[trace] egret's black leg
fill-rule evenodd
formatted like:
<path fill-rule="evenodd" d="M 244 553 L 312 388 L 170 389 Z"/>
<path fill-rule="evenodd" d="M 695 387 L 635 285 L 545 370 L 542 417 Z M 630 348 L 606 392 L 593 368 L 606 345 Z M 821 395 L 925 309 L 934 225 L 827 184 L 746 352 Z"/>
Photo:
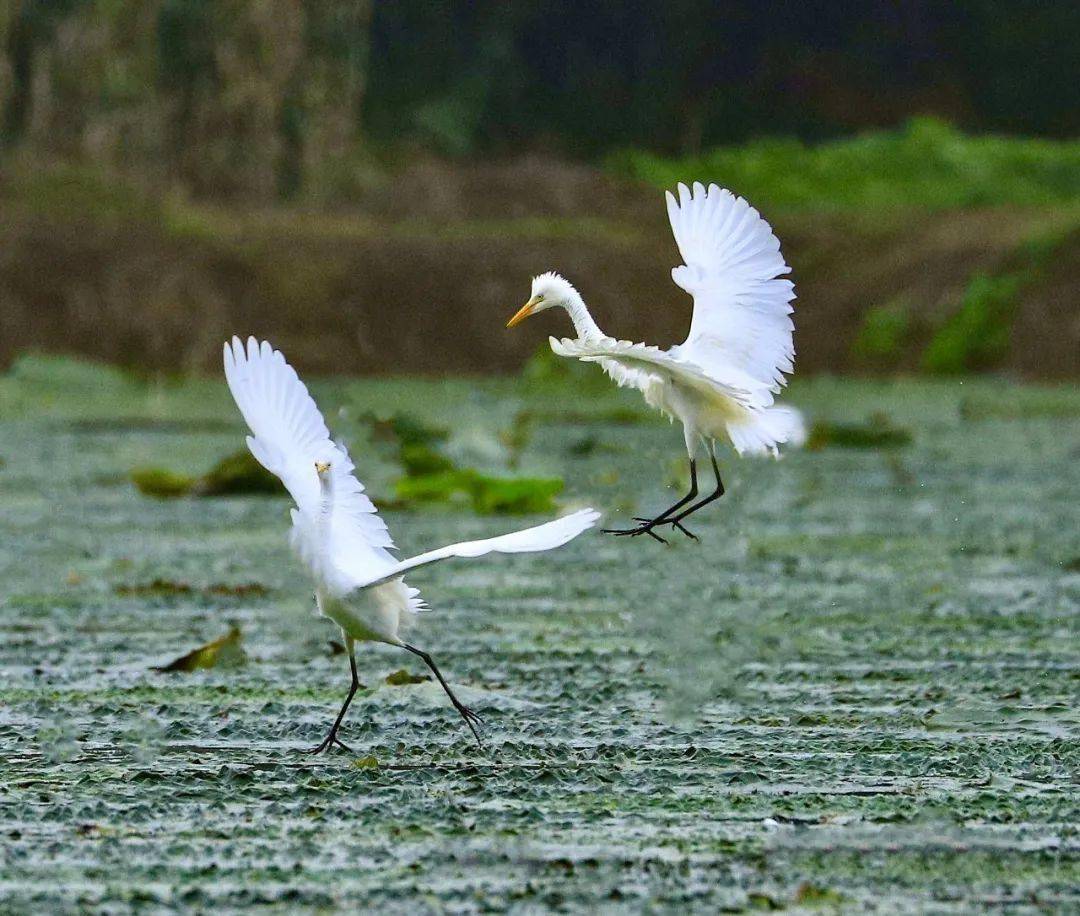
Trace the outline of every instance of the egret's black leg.
<path fill-rule="evenodd" d="M 665 543 L 667 542 L 652 530 L 656 525 L 671 523 L 683 533 L 689 537 L 697 539 L 693 534 L 676 521 L 672 521 L 670 517 L 687 503 L 696 498 L 699 492 L 695 459 L 691 458 L 689 462 L 691 479 L 689 492 L 674 504 L 654 518 L 635 517 L 634 520 L 643 523 L 633 528 L 625 529 L 603 529 L 604 533 L 611 533 L 617 536 L 636 536 L 642 534 L 648 534 L 655 539 Z"/>
<path fill-rule="evenodd" d="M 698 483 L 696 465 L 696 459 L 690 457 L 689 461 L 690 477 L 690 489 L 688 493 L 669 508 L 665 510 L 653 519 L 642 518 L 636 517 L 635 520 L 649 522 L 654 525 L 666 520 L 668 516 L 672 515 L 679 509 L 687 503 L 693 500 L 698 494 Z"/>
<path fill-rule="evenodd" d="M 716 487 L 713 492 L 697 503 L 692 505 L 681 513 L 666 520 L 668 522 L 676 526 L 685 518 L 724 495 L 725 491 L 716 459 L 715 454 L 710 451 L 711 462 L 715 477 Z"/>
<path fill-rule="evenodd" d="M 482 723 L 482 719 L 471 709 L 459 701 L 442 675 L 429 654 L 411 645 L 402 644 L 406 650 L 420 657 L 433 672 L 454 706 L 465 721 L 479 746 L 483 747 L 478 733 L 473 723 Z"/>
<path fill-rule="evenodd" d="M 340 747 L 350 753 L 354 752 L 337 737 L 337 732 L 352 701 L 359 686 L 359 681 L 354 652 L 354 644 L 352 640 L 347 640 L 351 674 L 351 685 L 347 696 L 332 727 L 324 741 L 315 747 L 308 749 L 305 753 L 320 754 L 334 746 Z"/>

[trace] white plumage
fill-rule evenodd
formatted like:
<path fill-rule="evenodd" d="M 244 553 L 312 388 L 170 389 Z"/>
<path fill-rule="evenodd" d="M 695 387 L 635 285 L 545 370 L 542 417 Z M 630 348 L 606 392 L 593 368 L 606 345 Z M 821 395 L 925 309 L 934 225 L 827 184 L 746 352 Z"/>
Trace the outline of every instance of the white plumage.
<path fill-rule="evenodd" d="M 678 348 L 678 357 L 700 364 L 724 377 L 739 372 L 738 381 L 754 395 L 754 406 L 766 408 L 786 381 L 784 374 L 793 372 L 792 301 L 795 297 L 793 282 L 778 277 L 790 271 L 781 254 L 779 241 L 766 221 L 745 200 L 712 184 L 707 192 L 697 183 L 692 196 L 684 184 L 679 186 L 679 200 L 666 191 L 669 220 L 685 265 L 671 269 L 673 281 L 695 299 L 688 339 Z"/>
<path fill-rule="evenodd" d="M 793 369 L 793 283 L 781 276 L 790 272 L 770 225 L 745 200 L 718 186 L 695 183 L 692 190 L 680 183 L 677 196 L 666 192 L 669 220 L 684 263 L 671 271 L 674 282 L 694 298 L 690 331 L 684 343 L 666 350 L 612 338 L 600 330 L 574 287 L 553 271 L 534 278 L 531 298 L 507 324 L 511 327 L 530 315 L 555 306 L 565 308 L 574 323 L 577 339 L 549 339 L 555 353 L 599 364 L 618 385 L 639 389 L 649 404 L 682 423 L 691 466 L 692 493 L 662 514 L 616 534 L 654 534 L 653 527 L 669 523 L 689 534 L 679 521 L 723 492 L 713 448 L 716 439 L 728 439 L 739 454 L 777 454 L 781 444 L 801 444 L 805 436 L 803 420 L 794 408 L 776 406 L 773 401 Z M 717 477 L 717 493 L 676 514 L 696 493 L 696 458 L 701 445 L 706 445 Z"/>
<path fill-rule="evenodd" d="M 474 714 L 458 702 L 427 655 L 402 641 L 401 631 L 424 606 L 417 590 L 404 584 L 403 573 L 452 557 L 478 557 L 490 553 L 517 553 L 543 551 L 561 546 L 592 526 L 600 515 L 588 508 L 548 523 L 489 539 L 457 543 L 399 562 L 390 552 L 394 546 L 388 530 L 354 473 L 354 465 L 343 445 L 334 443 L 314 400 L 283 355 L 268 343 L 249 338 L 246 348 L 237 337 L 223 347 L 227 384 L 253 435 L 246 439 L 252 454 L 265 468 L 280 478 L 297 505 L 292 511 L 291 546 L 314 577 L 318 610 L 340 626 L 347 642 L 355 683 L 348 700 L 355 692 L 356 673 L 353 653 L 355 641 L 378 641 L 405 648 L 425 658 L 472 729 Z M 339 743 L 335 735 L 348 701 L 320 751 Z"/>

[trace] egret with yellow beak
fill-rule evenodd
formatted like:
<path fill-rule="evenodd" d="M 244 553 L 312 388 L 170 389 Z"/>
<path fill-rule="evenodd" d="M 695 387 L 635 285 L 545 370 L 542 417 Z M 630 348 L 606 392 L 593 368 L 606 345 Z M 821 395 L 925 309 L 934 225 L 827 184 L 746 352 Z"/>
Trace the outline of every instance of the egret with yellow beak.
<path fill-rule="evenodd" d="M 671 271 L 674 282 L 693 297 L 693 312 L 688 338 L 681 344 L 666 350 L 609 337 L 597 326 L 576 289 L 557 273 L 549 272 L 533 278 L 530 298 L 506 324 L 511 328 L 541 311 L 560 306 L 570 315 L 577 338 L 548 338 L 555 354 L 598 364 L 619 386 L 639 389 L 649 405 L 682 423 L 689 460 L 690 491 L 670 507 L 652 517 L 635 517 L 634 527 L 604 530 L 617 535 L 648 535 L 663 542 L 656 529 L 667 524 L 696 540 L 682 521 L 725 493 L 715 450 L 716 441 L 729 441 L 740 455 L 779 455 L 780 444 L 800 445 L 805 437 L 803 420 L 797 410 L 773 403 L 793 368 L 793 283 L 780 277 L 790 272 L 771 227 L 746 200 L 714 185 L 695 183 L 692 190 L 680 183 L 677 198 L 669 191 L 666 195 L 670 223 L 684 263 Z M 715 489 L 698 501 L 697 457 L 702 449 L 707 452 L 715 478 Z"/>
<path fill-rule="evenodd" d="M 249 338 L 246 346 L 236 337 L 224 347 L 225 374 L 231 393 L 253 435 L 246 439 L 253 456 L 269 471 L 279 477 L 297 505 L 292 511 L 291 545 L 314 579 L 318 611 L 341 628 L 351 669 L 350 690 L 327 736 L 311 752 L 320 753 L 336 746 L 349 750 L 336 736 L 359 685 L 355 654 L 356 642 L 373 641 L 400 647 L 419 657 L 428 666 L 479 744 L 478 714 L 460 702 L 428 653 L 404 641 L 402 634 L 426 607 L 417 590 L 406 585 L 402 575 L 452 557 L 475 558 L 491 553 L 520 553 L 546 551 L 562 546 L 592 526 L 600 514 L 586 508 L 550 522 L 489 539 L 452 544 L 400 561 L 389 552 L 395 548 L 386 526 L 353 472 L 355 468 L 344 446 L 332 442 L 322 415 L 295 371 L 269 343 Z"/>

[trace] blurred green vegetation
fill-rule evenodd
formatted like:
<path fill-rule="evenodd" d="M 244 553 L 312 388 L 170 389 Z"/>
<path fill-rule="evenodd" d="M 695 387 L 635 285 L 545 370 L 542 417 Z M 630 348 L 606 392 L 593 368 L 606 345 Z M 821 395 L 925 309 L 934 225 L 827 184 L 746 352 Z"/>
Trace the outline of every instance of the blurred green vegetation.
<path fill-rule="evenodd" d="M 911 430 L 897 426 L 884 412 L 876 411 L 864 422 L 838 422 L 826 420 L 819 420 L 813 423 L 806 442 L 806 449 L 813 451 L 830 448 L 867 449 L 896 449 L 911 444 L 913 438 Z"/>
<path fill-rule="evenodd" d="M 1016 297 L 1024 278 L 1017 274 L 996 276 L 980 273 L 972 278 L 958 309 L 942 326 L 933 337 L 923 355 L 923 368 L 932 373 L 956 374 L 990 368 L 1003 357 L 1009 347 L 1009 325 L 1016 307 Z"/>
<path fill-rule="evenodd" d="M 793 139 L 764 139 L 737 146 L 719 148 L 697 156 L 668 158 L 642 150 L 628 150 L 609 156 L 608 165 L 614 173 L 650 182 L 660 188 L 672 188 L 677 182 L 710 181 L 734 189 L 762 209 L 937 209 L 1008 204 L 1033 205 L 1074 204 L 1080 201 L 1080 140 L 1056 141 L 1042 139 L 968 135 L 940 120 L 918 117 L 899 130 L 875 132 L 810 146 Z"/>
<path fill-rule="evenodd" d="M 934 374 L 956 374 L 989 370 L 1000 364 L 1010 350 L 1013 323 L 1020 308 L 1020 298 L 1023 290 L 1043 278 L 1051 261 L 1076 230 L 1053 229 L 1036 234 L 1017 246 L 1007 264 L 997 273 L 979 272 L 972 276 L 957 307 L 937 328 L 922 354 L 921 369 Z"/>
<path fill-rule="evenodd" d="M 866 311 L 857 335 L 852 345 L 852 355 L 858 362 L 878 368 L 893 368 L 900 360 L 910 337 L 912 321 L 909 304 L 901 297 L 882 305 L 869 307 Z"/>

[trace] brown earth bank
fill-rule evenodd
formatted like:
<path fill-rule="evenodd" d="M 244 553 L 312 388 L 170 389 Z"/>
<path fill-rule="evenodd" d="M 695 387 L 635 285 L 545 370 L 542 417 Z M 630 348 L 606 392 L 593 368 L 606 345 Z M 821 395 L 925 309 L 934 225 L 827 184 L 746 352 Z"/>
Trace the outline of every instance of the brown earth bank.
<path fill-rule="evenodd" d="M 10 172 L 0 177 L 0 364 L 29 349 L 80 354 L 145 370 L 186 371 L 217 370 L 222 339 L 234 333 L 267 336 L 305 371 L 352 374 L 505 372 L 517 369 L 552 334 L 564 336 L 572 329 L 562 314 L 548 313 L 511 332 L 504 322 L 527 297 L 531 275 L 555 268 L 577 285 L 603 328 L 616 336 L 667 345 L 679 341 L 689 325 L 690 301 L 669 279 L 677 259 L 660 193 L 655 188 L 619 182 L 590 167 L 527 158 L 508 163 L 461 166 L 432 161 L 411 164 L 391 181 L 374 182 L 361 203 L 344 212 L 285 209 L 239 212 L 106 190 L 74 172 L 30 179 Z M 1023 281 L 1005 313 L 1004 344 L 975 367 L 1041 378 L 1080 376 L 1080 310 L 1075 299 L 1080 240 L 1076 210 L 997 208 L 929 213 L 766 213 L 782 241 L 795 283 L 798 372 L 907 371 L 919 369 L 927 343 L 961 308 L 973 278 L 1023 272 Z M 904 332 L 888 354 L 858 347 L 870 309 L 881 306 L 904 312 Z M 1035 248 L 1042 252 L 1036 271 L 1027 265 Z"/>

